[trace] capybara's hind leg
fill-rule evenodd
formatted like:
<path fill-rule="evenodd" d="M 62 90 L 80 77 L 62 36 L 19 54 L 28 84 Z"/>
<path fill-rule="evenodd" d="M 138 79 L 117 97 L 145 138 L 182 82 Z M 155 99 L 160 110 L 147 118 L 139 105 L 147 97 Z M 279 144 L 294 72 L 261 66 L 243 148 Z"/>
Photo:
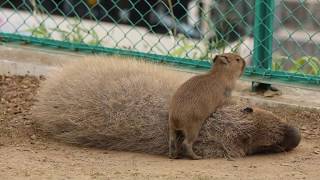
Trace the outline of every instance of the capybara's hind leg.
<path fill-rule="evenodd" d="M 185 155 L 194 160 L 202 159 L 202 157 L 195 154 L 193 150 L 193 144 L 196 140 L 197 139 L 200 128 L 194 127 L 193 128 L 189 128 L 184 134 L 185 134 L 185 138 L 182 144 L 183 146 L 184 151 Z"/>
<path fill-rule="evenodd" d="M 177 135 L 175 129 L 174 129 L 171 127 L 169 127 L 169 158 L 174 159 L 178 158 L 178 154 L 177 139 Z"/>

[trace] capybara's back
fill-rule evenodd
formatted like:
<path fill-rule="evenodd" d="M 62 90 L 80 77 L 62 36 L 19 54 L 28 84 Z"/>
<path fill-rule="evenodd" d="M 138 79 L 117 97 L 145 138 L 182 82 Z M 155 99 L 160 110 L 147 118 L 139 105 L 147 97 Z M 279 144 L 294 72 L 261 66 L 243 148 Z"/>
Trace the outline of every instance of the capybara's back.
<path fill-rule="evenodd" d="M 42 86 L 38 96 L 38 101 L 33 108 L 32 113 L 38 128 L 51 135 L 55 138 L 66 142 L 83 145 L 102 147 L 107 147 L 110 149 L 116 149 L 129 148 L 134 151 L 139 151 L 139 148 L 149 147 L 155 149 L 152 151 L 163 150 L 163 148 L 157 148 L 152 146 L 165 146 L 165 144 L 156 141 L 166 141 L 162 135 L 164 131 L 161 127 L 157 130 L 153 126 L 168 117 L 168 99 L 179 83 L 184 81 L 185 75 L 181 73 L 169 70 L 163 66 L 136 60 L 113 57 L 106 58 L 98 57 L 89 57 L 66 65 L 58 72 L 51 74 Z M 144 141 L 151 138 L 155 141 Z M 150 124 L 150 131 L 146 132 L 148 128 Z M 132 147 L 127 146 L 132 143 Z M 148 121 L 147 125 L 144 121 Z M 151 142 L 153 144 L 145 144 Z"/>

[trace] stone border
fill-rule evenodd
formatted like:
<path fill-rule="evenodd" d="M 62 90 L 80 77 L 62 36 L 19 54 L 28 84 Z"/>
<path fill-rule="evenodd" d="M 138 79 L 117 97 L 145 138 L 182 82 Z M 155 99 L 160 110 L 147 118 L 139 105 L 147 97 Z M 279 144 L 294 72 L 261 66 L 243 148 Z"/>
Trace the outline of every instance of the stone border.
<path fill-rule="evenodd" d="M 10 46 L 0 46 L 0 74 L 21 75 L 36 75 L 34 76 L 46 75 L 52 71 L 57 70 L 61 64 L 75 60 L 84 56 L 84 54 L 78 53 L 72 53 L 61 51 L 45 49 L 29 46 Z M 283 86 L 279 86 L 282 92 L 282 95 L 271 98 L 267 98 L 249 91 L 251 84 L 250 82 L 240 81 L 237 88 L 234 93 L 235 97 L 245 101 L 250 105 L 263 105 L 261 104 L 272 106 L 284 105 L 296 108 L 308 108 L 320 110 L 320 92 L 318 91 L 309 90 L 298 88 Z M 187 73 L 195 74 L 200 72 L 190 71 Z"/>

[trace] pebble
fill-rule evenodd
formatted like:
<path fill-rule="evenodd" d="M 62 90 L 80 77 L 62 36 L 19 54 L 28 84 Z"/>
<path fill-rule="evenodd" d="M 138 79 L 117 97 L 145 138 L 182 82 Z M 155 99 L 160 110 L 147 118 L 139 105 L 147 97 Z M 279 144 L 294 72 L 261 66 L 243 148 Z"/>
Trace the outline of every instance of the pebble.
<path fill-rule="evenodd" d="M 33 140 L 35 140 L 37 138 L 36 135 L 33 134 L 30 138 Z"/>
<path fill-rule="evenodd" d="M 280 164 L 280 166 L 289 166 L 291 165 L 287 163 L 284 163 Z"/>
<path fill-rule="evenodd" d="M 266 97 L 272 97 L 281 95 L 281 92 L 279 91 L 266 90 L 268 91 L 264 92 L 264 94 L 262 94 Z"/>
<path fill-rule="evenodd" d="M 308 129 L 307 128 L 303 126 L 299 129 L 304 130 Z"/>

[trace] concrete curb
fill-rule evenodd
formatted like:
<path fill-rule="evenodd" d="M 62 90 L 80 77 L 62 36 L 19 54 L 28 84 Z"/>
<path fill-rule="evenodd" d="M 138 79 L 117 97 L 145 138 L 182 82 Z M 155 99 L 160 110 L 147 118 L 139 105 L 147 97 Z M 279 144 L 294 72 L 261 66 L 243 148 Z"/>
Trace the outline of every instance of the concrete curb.
<path fill-rule="evenodd" d="M 70 53 L 61 51 L 41 50 L 39 48 L 21 47 L 20 46 L 16 48 L 0 46 L 0 74 L 7 75 L 31 75 L 38 76 L 42 75 L 45 76 L 49 73 L 53 71 L 58 70 L 60 65 L 77 59 L 83 57 L 84 55 L 80 53 Z M 306 90 L 304 89 L 281 86 L 280 88 L 284 95 L 268 98 L 255 94 L 249 91 L 252 84 L 244 81 L 240 81 L 237 89 L 235 90 L 234 95 L 235 97 L 245 101 L 249 105 L 253 105 L 282 106 L 293 107 L 291 108 L 297 109 L 304 108 L 320 110 L 320 92 L 318 91 Z M 196 72 L 188 72 L 191 73 L 198 73 Z"/>

